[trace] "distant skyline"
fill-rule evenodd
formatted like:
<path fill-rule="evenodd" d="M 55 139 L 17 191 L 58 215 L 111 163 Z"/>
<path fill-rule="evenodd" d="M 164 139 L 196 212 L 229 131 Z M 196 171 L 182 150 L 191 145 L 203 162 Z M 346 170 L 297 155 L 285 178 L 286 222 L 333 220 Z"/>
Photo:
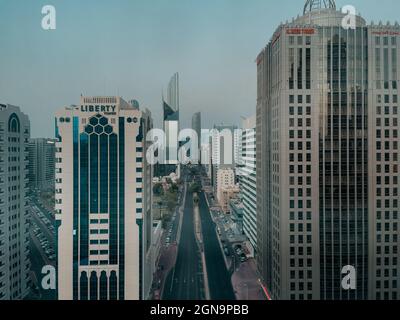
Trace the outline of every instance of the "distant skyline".
<path fill-rule="evenodd" d="M 210 128 L 214 124 L 241 124 L 241 117 L 248 117 L 255 113 L 256 97 L 256 66 L 254 62 L 257 55 L 266 44 L 279 24 L 302 13 L 305 0 L 282 0 L 278 2 L 262 0 L 241 1 L 237 0 L 87 0 L 83 1 L 73 0 L 0 0 L 0 38 L 2 47 L 0 53 L 0 103 L 7 103 L 20 106 L 22 111 L 31 118 L 32 137 L 54 137 L 54 112 L 61 107 L 79 103 L 79 95 L 118 95 L 128 100 L 137 98 L 142 108 L 147 107 L 151 110 L 157 127 L 161 127 L 162 109 L 162 91 L 166 92 L 169 79 L 176 71 L 180 74 L 181 128 L 190 128 L 193 113 L 201 111 L 203 127 Z M 400 4 L 399 0 L 383 0 L 379 2 L 368 0 L 338 1 L 337 7 L 353 4 L 367 21 L 383 22 L 399 20 Z M 44 31 L 41 27 L 42 7 L 49 4 L 55 6 L 57 13 L 57 31 Z"/>

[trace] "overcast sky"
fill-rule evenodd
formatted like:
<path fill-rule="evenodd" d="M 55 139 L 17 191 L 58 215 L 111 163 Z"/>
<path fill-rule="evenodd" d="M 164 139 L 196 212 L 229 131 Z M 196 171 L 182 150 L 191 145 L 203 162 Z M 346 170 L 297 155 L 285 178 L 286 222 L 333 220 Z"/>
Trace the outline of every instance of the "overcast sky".
<path fill-rule="evenodd" d="M 192 113 L 202 111 L 203 127 L 210 127 L 213 123 L 240 124 L 242 115 L 246 117 L 255 113 L 256 95 L 256 56 L 267 43 L 279 23 L 301 13 L 305 1 L 301 0 L 65 0 L 0 0 L 0 102 L 18 105 L 31 117 L 32 137 L 54 137 L 53 114 L 58 108 L 79 102 L 80 95 L 120 95 L 127 100 L 134 98 L 140 101 L 142 107 L 149 107 L 158 126 L 161 118 L 161 95 L 174 71 L 180 73 L 182 127 L 189 126 Z M 338 7 L 352 3 L 368 21 L 400 21 L 400 2 L 396 0 L 338 0 Z M 57 11 L 57 30 L 45 31 L 41 28 L 42 6 L 54 5 Z"/>

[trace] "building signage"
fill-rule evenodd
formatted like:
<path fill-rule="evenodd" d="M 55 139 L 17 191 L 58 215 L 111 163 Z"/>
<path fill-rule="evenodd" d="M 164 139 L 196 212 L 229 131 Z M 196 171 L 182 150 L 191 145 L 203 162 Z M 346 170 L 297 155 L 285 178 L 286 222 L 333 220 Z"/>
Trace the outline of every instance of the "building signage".
<path fill-rule="evenodd" d="M 90 112 L 105 113 L 109 114 L 111 113 L 115 113 L 116 107 L 116 105 L 81 105 L 81 112 Z"/>
<path fill-rule="evenodd" d="M 315 34 L 315 29 L 313 28 L 291 28 L 286 30 L 287 32 L 287 34 L 294 35 L 299 35 L 303 34 L 307 35 L 311 35 Z"/>
<path fill-rule="evenodd" d="M 391 31 L 385 30 L 387 31 L 372 31 L 372 34 L 375 35 L 400 35 L 400 32 L 396 31 Z"/>

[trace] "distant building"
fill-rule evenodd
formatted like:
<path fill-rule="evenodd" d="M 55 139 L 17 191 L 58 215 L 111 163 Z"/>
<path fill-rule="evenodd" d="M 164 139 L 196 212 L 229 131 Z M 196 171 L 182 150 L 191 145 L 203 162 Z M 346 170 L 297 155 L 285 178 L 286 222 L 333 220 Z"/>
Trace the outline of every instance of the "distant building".
<path fill-rule="evenodd" d="M 239 192 L 239 188 L 235 184 L 235 174 L 233 169 L 229 168 L 222 168 L 218 169 L 217 176 L 217 182 L 216 186 L 217 190 L 217 198 L 220 205 L 222 209 L 225 213 L 229 213 L 229 202 L 232 198 L 236 197 Z"/>
<path fill-rule="evenodd" d="M 171 78 L 168 85 L 167 98 L 167 102 L 172 109 L 175 110 L 179 111 L 180 109 L 180 90 L 179 77 L 179 73 L 175 73 Z"/>
<path fill-rule="evenodd" d="M 243 120 L 242 137 L 242 153 L 241 160 L 242 162 L 240 166 L 239 177 L 240 190 L 243 198 L 244 211 L 243 218 L 243 231 L 248 238 L 254 249 L 256 249 L 257 237 L 257 208 L 256 161 L 256 116 Z"/>
<path fill-rule="evenodd" d="M 149 144 L 145 139 L 147 132 L 153 127 L 150 111 L 139 110 L 119 97 L 81 97 L 80 106 L 66 107 L 56 113 L 57 150 L 56 159 L 56 218 L 58 226 L 58 289 L 59 299 L 68 300 L 135 300 L 148 298 L 152 282 L 153 243 L 152 194 L 152 166 L 147 163 L 146 154 Z"/>
<path fill-rule="evenodd" d="M 37 138 L 29 140 L 29 184 L 32 189 L 37 189 L 41 191 L 47 191 L 54 190 L 55 182 L 55 141 L 57 141 L 53 139 L 41 138 Z"/>
<path fill-rule="evenodd" d="M 221 187 L 219 190 L 218 198 L 222 211 L 226 214 L 230 214 L 231 212 L 231 208 L 229 204 L 232 199 L 236 199 L 239 197 L 240 191 L 238 184 L 233 186 L 225 187 Z"/>
<path fill-rule="evenodd" d="M 180 116 L 179 93 L 179 75 L 177 72 L 171 79 L 168 85 L 167 100 L 162 100 L 163 108 L 163 128 L 165 135 L 165 149 L 158 152 L 164 152 L 164 163 L 155 164 L 155 176 L 167 176 L 173 173 L 180 175 L 180 167 L 178 159 L 178 152 L 179 148 L 178 137 L 180 128 L 179 121 Z"/>
<path fill-rule="evenodd" d="M 215 194 L 217 191 L 217 173 L 220 168 L 230 168 L 235 170 L 235 160 L 237 160 L 237 155 L 236 155 L 238 143 L 238 137 L 239 137 L 237 133 L 238 127 L 233 125 L 229 126 L 223 125 L 215 125 L 211 133 L 210 143 L 211 145 L 210 149 L 211 155 L 211 168 L 209 169 L 211 178 L 211 183 L 214 189 Z"/>
<path fill-rule="evenodd" d="M 0 300 L 19 300 L 25 298 L 29 292 L 30 277 L 29 244 L 29 214 L 27 205 L 28 175 L 28 148 L 30 133 L 30 122 L 28 116 L 21 112 L 20 108 L 15 106 L 10 105 L 0 104 Z"/>
<path fill-rule="evenodd" d="M 199 154 L 199 161 L 200 163 L 201 155 L 201 147 L 202 143 L 201 138 L 201 129 L 202 131 L 201 124 L 201 114 L 202 113 L 198 112 L 194 114 L 192 118 L 192 128 L 197 134 L 198 141 L 198 145 L 197 147 L 199 151 L 198 156 Z"/>

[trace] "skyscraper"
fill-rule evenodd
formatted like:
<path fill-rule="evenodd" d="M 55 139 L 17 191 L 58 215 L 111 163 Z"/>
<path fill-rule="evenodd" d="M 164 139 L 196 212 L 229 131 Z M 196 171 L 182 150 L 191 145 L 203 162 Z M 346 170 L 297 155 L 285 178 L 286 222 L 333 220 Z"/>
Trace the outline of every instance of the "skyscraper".
<path fill-rule="evenodd" d="M 243 230 L 245 234 L 249 239 L 254 249 L 256 249 L 257 235 L 257 215 L 256 168 L 256 116 L 254 116 L 243 120 L 242 137 L 241 143 L 242 147 L 241 163 L 239 173 L 240 189 L 242 196 L 244 209 L 243 218 Z"/>
<path fill-rule="evenodd" d="M 395 299 L 399 298 L 398 205 L 398 106 L 400 25 L 367 25 L 362 17 L 354 16 L 355 28 L 343 28 L 349 16 L 338 11 L 334 1 L 314 1 L 308 0 L 302 16 L 278 27 L 267 47 L 257 57 L 258 88 L 257 111 L 257 224 L 258 270 L 274 299 Z M 348 289 L 342 286 L 342 269 L 347 266 L 355 268 L 355 288 Z"/>
<path fill-rule="evenodd" d="M 175 173 L 179 175 L 179 168 L 178 153 L 179 145 L 178 140 L 179 130 L 179 76 L 177 72 L 171 79 L 168 85 L 167 100 L 162 99 L 163 109 L 163 128 L 165 135 L 165 143 L 164 150 L 159 150 L 164 153 L 164 163 L 157 164 L 155 167 L 155 176 L 166 176 L 172 173 Z"/>
<path fill-rule="evenodd" d="M 28 171 L 28 145 L 30 134 L 30 123 L 27 115 L 21 112 L 19 107 L 10 105 L 0 104 L 0 300 L 12 300 L 23 299 L 29 292 L 29 285 L 30 281 L 29 276 L 30 269 L 29 254 L 29 215 L 27 205 Z"/>
<path fill-rule="evenodd" d="M 28 148 L 29 152 L 29 184 L 31 188 L 38 189 L 44 191 L 53 190 L 55 185 L 55 139 L 39 138 L 34 139 L 30 139 Z"/>
<path fill-rule="evenodd" d="M 192 129 L 197 133 L 198 141 L 198 146 L 195 146 L 198 148 L 199 152 L 199 161 L 201 158 L 201 119 L 201 114 L 199 111 L 192 116 Z"/>
<path fill-rule="evenodd" d="M 180 106 L 180 101 L 179 80 L 179 73 L 175 73 L 171 78 L 168 85 L 167 98 L 167 102 L 170 107 L 174 110 L 179 112 Z"/>
<path fill-rule="evenodd" d="M 147 147 L 146 133 L 153 127 L 150 112 L 139 110 L 119 97 L 81 97 L 80 105 L 65 108 L 57 112 L 56 117 L 57 154 L 56 169 L 56 219 L 58 223 L 58 285 L 59 299 L 90 300 L 128 300 L 147 299 L 152 281 L 151 253 L 152 243 L 152 213 L 151 209 L 152 197 L 152 167 L 147 163 L 146 156 Z"/>

